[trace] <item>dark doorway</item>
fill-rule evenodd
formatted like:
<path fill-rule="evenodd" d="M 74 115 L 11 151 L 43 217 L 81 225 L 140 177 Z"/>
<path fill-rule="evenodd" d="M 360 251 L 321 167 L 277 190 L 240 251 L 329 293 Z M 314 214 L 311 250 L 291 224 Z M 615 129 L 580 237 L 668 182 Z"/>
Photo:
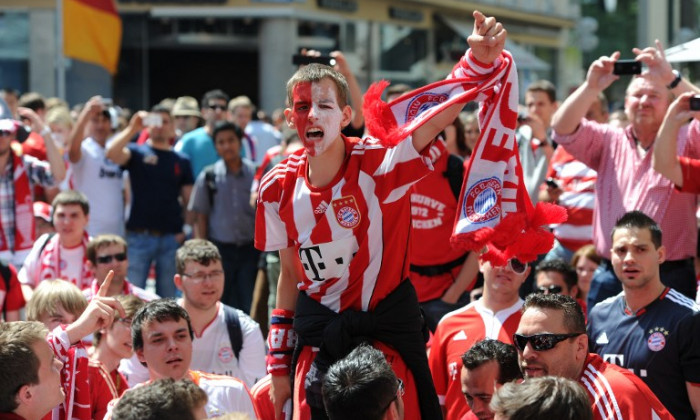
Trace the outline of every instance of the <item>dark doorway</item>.
<path fill-rule="evenodd" d="M 167 97 L 174 98 L 185 95 L 193 96 L 199 101 L 206 91 L 214 89 L 221 89 L 232 97 L 243 95 L 249 96 L 255 104 L 258 100 L 258 53 L 254 51 L 233 51 L 229 49 L 212 49 L 200 47 L 190 49 L 182 47 L 168 49 L 150 49 L 149 59 L 150 103 L 154 104 Z"/>

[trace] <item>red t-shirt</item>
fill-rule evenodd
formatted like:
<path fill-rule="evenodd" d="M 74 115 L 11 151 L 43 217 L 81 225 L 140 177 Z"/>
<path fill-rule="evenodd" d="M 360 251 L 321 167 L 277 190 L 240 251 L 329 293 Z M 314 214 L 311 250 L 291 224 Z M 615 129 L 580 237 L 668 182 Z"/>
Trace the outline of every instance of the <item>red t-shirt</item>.
<path fill-rule="evenodd" d="M 521 316 L 521 309 L 523 302 L 520 298 L 514 305 L 498 312 L 494 313 L 483 305 L 483 300 L 481 299 L 446 315 L 439 323 L 436 329 L 429 357 L 429 365 L 435 386 L 441 405 L 445 406 L 447 410 L 446 420 L 458 420 L 470 410 L 461 389 L 460 377 L 462 365 L 461 356 L 476 343 L 486 338 L 495 339 L 505 343 L 512 344 L 512 336 L 517 329 Z"/>
<path fill-rule="evenodd" d="M 429 174 L 414 185 L 410 192 L 412 224 L 411 237 L 411 264 L 418 266 L 431 266 L 444 264 L 460 258 L 466 253 L 462 250 L 453 248 L 450 242 L 453 226 L 458 204 L 447 178 L 444 175 L 447 165 L 449 155 L 442 141 L 436 141 L 430 148 L 430 153 L 434 160 L 434 171 Z M 410 278 L 417 292 L 419 302 L 424 302 L 441 297 L 454 281 L 456 275 L 462 269 L 460 264 L 448 272 L 433 276 L 426 276 L 410 271 Z"/>
<path fill-rule="evenodd" d="M 116 370 L 108 372 L 104 365 L 96 360 L 90 360 L 88 367 L 88 380 L 90 384 L 91 410 L 93 419 L 103 419 L 107 412 L 108 403 L 113 399 L 118 398 L 128 389 L 128 383 L 125 377 Z"/>

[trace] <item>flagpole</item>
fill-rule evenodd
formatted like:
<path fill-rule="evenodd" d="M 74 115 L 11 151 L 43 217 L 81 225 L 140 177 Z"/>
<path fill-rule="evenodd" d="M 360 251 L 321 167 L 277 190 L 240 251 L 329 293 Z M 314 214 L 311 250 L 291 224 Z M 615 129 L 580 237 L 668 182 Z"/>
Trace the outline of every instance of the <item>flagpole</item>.
<path fill-rule="evenodd" d="M 64 45 L 64 33 L 63 4 L 63 0 L 56 0 L 57 30 L 57 54 L 56 58 L 57 80 L 57 96 L 66 101 L 66 73 L 65 68 Z"/>

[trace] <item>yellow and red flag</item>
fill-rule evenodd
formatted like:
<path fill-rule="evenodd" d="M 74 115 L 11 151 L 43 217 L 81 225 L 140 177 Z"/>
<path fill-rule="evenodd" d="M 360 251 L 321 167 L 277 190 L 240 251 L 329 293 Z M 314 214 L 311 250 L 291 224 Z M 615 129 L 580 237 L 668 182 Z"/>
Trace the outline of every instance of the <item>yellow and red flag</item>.
<path fill-rule="evenodd" d="M 119 56 L 122 33 L 122 25 L 114 0 L 63 0 L 64 52 L 65 56 L 99 65 L 108 70 L 112 74 L 116 73 Z"/>

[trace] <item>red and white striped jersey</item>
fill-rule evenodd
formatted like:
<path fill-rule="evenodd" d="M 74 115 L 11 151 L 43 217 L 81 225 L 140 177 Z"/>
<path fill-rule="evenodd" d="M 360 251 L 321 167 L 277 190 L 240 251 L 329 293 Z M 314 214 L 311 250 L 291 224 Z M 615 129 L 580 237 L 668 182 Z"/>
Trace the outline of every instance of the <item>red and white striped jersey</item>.
<path fill-rule="evenodd" d="M 521 309 L 524 302 L 520 299 L 510 307 L 494 313 L 483 305 L 483 299 L 482 298 L 444 316 L 439 323 L 435 331 L 429 356 L 429 365 L 435 386 L 441 405 L 445 406 L 447 413 L 446 420 L 459 420 L 468 412 L 469 408 L 462 393 L 460 377 L 462 366 L 461 356 L 476 343 L 486 338 L 498 340 L 505 343 L 512 344 L 512 335 L 516 332 L 521 316 Z"/>
<path fill-rule="evenodd" d="M 262 378 L 249 390 L 258 419 L 274 419 L 275 417 L 274 407 L 270 398 L 271 380 L 271 375 L 268 374 Z M 291 399 L 288 399 L 285 403 L 282 410 L 284 420 L 291 420 Z"/>
<path fill-rule="evenodd" d="M 559 198 L 558 204 L 562 206 L 567 210 L 568 217 L 567 222 L 553 226 L 553 232 L 558 241 L 569 250 L 575 251 L 584 245 L 592 243 L 593 233 L 593 214 L 595 198 L 595 184 L 597 177 L 597 172 L 576 159 L 562 147 L 558 147 L 553 154 L 548 172 L 547 177 L 556 179 L 560 187 L 563 191 Z"/>
<path fill-rule="evenodd" d="M 674 418 L 642 380 L 631 372 L 616 365 L 607 363 L 597 354 L 591 353 L 587 358 L 579 381 L 587 392 L 592 405 L 594 420 L 669 420 Z"/>
<path fill-rule="evenodd" d="M 414 149 L 410 136 L 392 148 L 383 147 L 376 138 L 352 139 L 344 137 L 346 154 L 343 165 L 329 185 L 319 188 L 312 186 L 307 179 L 308 161 L 303 149 L 293 154 L 264 176 L 260 187 L 257 207 L 255 247 L 268 252 L 295 246 L 305 274 L 298 286 L 312 298 L 336 312 L 348 309 L 370 311 L 408 276 L 409 257 L 410 205 L 408 193 L 412 185 L 426 175 L 432 167 L 427 146 L 422 156 Z"/>

